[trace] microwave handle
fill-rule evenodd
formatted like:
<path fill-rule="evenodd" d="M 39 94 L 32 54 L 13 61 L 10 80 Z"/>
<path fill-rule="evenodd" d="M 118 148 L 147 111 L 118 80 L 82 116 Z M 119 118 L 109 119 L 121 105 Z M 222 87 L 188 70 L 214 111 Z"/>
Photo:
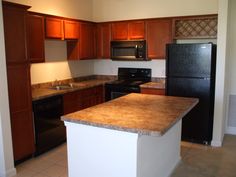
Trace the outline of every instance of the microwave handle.
<path fill-rule="evenodd" d="M 135 45 L 135 57 L 138 58 L 139 58 L 138 53 L 138 45 Z"/>

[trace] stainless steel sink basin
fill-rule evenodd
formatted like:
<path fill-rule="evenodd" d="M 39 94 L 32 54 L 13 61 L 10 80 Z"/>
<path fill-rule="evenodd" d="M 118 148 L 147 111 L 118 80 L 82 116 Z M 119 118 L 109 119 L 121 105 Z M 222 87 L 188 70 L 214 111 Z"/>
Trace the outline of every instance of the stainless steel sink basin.
<path fill-rule="evenodd" d="M 51 89 L 59 90 L 63 90 L 72 89 L 74 88 L 73 84 L 67 84 L 65 85 L 60 85 L 52 86 Z"/>

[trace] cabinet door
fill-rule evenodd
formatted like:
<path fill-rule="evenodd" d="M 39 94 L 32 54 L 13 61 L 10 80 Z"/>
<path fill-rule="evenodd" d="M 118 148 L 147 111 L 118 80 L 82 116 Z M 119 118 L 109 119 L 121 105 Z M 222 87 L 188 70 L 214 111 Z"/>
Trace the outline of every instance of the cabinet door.
<path fill-rule="evenodd" d="M 165 95 L 165 89 L 161 89 L 147 88 L 141 88 L 141 93 L 146 94 L 161 95 Z"/>
<path fill-rule="evenodd" d="M 29 63 L 27 58 L 26 47 L 27 40 L 26 39 L 26 10 L 30 7 L 21 5 L 19 6 L 3 1 L 3 16 L 5 36 L 7 69 L 8 90 L 9 96 L 9 101 L 11 120 L 12 140 L 13 144 L 14 160 L 17 161 L 22 159 L 33 154 L 34 150 L 34 136 L 33 131 L 32 108 L 31 88 L 30 81 L 30 68 Z"/>
<path fill-rule="evenodd" d="M 128 38 L 128 22 L 116 22 L 112 23 L 112 40 L 127 40 Z"/>
<path fill-rule="evenodd" d="M 56 18 L 46 17 L 46 18 L 45 22 L 46 20 L 45 34 L 46 38 L 47 38 L 64 39 L 63 22 L 63 20 L 58 18 Z"/>
<path fill-rule="evenodd" d="M 105 23 L 103 24 L 98 24 L 97 27 L 97 58 L 101 58 L 105 59 L 106 57 L 106 59 L 110 58 L 110 49 L 111 33 L 111 24 L 109 23 Z"/>
<path fill-rule="evenodd" d="M 79 54 L 80 59 L 91 59 L 95 58 L 95 25 L 92 23 L 81 23 L 80 26 L 80 38 L 79 45 L 80 49 Z"/>
<path fill-rule="evenodd" d="M 24 63 L 28 62 L 26 51 L 26 45 L 25 47 L 26 41 L 26 13 L 24 9 L 19 9 L 13 6 L 8 6 L 10 5 L 3 4 L 4 31 L 5 41 L 6 59 L 7 63 Z"/>
<path fill-rule="evenodd" d="M 145 37 L 145 25 L 144 21 L 131 21 L 133 22 L 129 22 L 128 27 L 128 33 L 129 39 L 133 40 L 138 39 L 144 39 Z"/>
<path fill-rule="evenodd" d="M 78 22 L 69 20 L 64 20 L 64 35 L 65 39 L 78 39 L 79 37 L 79 26 Z"/>
<path fill-rule="evenodd" d="M 9 95 L 9 99 L 11 119 L 12 132 L 12 136 L 14 155 L 14 160 L 16 161 L 24 158 L 34 153 L 34 142 L 32 112 L 32 105 L 31 107 L 32 101 L 31 94 L 30 77 L 29 66 L 24 64 L 16 65 L 7 66 L 8 85 Z"/>
<path fill-rule="evenodd" d="M 28 51 L 28 56 L 31 63 L 45 62 L 45 58 L 44 39 L 44 17 L 42 16 L 29 14 L 27 18 L 27 27 L 28 41 L 27 45 Z"/>
<path fill-rule="evenodd" d="M 64 94 L 63 97 L 64 114 L 68 114 L 79 110 L 79 109 L 78 105 L 79 107 L 78 100 L 79 102 L 78 96 L 79 92 L 77 91 L 73 92 L 72 92 Z"/>
<path fill-rule="evenodd" d="M 172 43 L 173 40 L 172 35 L 172 20 L 170 19 L 158 19 L 156 20 L 147 20 L 146 23 L 146 35 L 147 41 L 148 47 L 147 45 L 148 51 L 148 58 L 155 59 L 165 59 L 166 57 L 166 44 L 168 43 Z"/>

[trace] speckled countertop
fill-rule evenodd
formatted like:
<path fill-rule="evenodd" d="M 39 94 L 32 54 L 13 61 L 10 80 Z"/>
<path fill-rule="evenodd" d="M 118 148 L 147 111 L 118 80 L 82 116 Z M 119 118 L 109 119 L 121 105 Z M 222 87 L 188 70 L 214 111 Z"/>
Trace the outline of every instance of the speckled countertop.
<path fill-rule="evenodd" d="M 140 85 L 141 88 L 145 88 L 158 89 L 165 89 L 165 82 L 163 81 L 158 81 L 160 82 L 155 81 L 151 81 L 153 82 L 150 82 Z"/>
<path fill-rule="evenodd" d="M 88 88 L 96 86 L 102 85 L 108 82 L 110 82 L 113 80 L 105 79 L 93 79 L 89 80 L 77 82 L 74 82 L 70 83 L 74 86 L 72 88 L 60 90 L 53 89 L 49 87 L 45 88 L 36 88 L 32 89 L 32 98 L 33 102 L 35 100 L 41 99 L 52 96 L 57 95 L 64 94 L 69 92 L 73 92 L 74 91 Z"/>
<path fill-rule="evenodd" d="M 124 131 L 137 133 L 141 135 L 161 136 L 186 114 L 190 110 L 198 103 L 198 99 L 194 98 L 189 98 L 175 97 L 154 95 L 140 94 L 136 93 L 132 93 L 127 95 L 102 104 L 92 107 L 76 112 L 62 116 L 62 120 L 77 123 L 100 127 Z"/>

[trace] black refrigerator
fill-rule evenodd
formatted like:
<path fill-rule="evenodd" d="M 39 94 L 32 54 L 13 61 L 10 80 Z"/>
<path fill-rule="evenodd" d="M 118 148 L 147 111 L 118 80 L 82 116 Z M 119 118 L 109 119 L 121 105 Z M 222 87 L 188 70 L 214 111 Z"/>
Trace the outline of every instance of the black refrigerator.
<path fill-rule="evenodd" d="M 216 45 L 209 43 L 204 44 L 167 44 L 167 50 L 166 73 L 166 81 L 167 95 L 174 96 L 192 97 L 199 98 L 199 102 L 197 106 L 184 117 L 182 121 L 182 140 L 204 144 L 210 144 L 212 138 L 213 124 L 214 102 L 215 80 L 216 56 Z"/>

